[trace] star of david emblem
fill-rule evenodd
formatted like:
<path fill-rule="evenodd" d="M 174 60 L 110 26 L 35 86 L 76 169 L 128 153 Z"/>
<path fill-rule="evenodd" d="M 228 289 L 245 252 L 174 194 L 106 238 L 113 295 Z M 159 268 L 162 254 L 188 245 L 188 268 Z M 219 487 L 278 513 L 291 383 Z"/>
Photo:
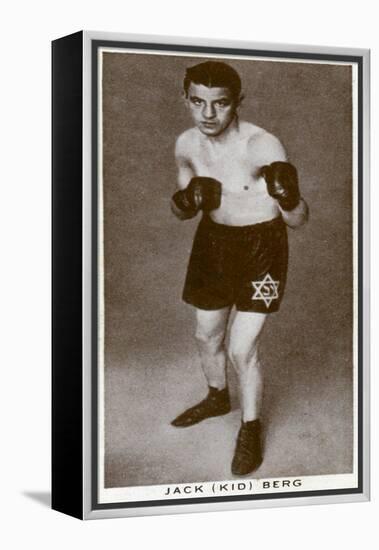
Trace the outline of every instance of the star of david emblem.
<path fill-rule="evenodd" d="M 278 291 L 279 281 L 274 281 L 268 272 L 262 281 L 251 281 L 254 288 L 254 295 L 252 296 L 252 300 L 262 300 L 265 304 L 268 309 L 272 301 L 279 298 Z"/>

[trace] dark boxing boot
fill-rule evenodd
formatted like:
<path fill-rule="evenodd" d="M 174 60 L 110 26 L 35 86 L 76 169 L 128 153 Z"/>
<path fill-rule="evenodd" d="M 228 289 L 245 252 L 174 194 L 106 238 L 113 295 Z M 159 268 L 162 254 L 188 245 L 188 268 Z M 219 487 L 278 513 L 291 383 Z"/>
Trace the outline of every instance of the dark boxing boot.
<path fill-rule="evenodd" d="M 262 462 L 261 433 L 261 428 L 260 419 L 252 421 L 244 422 L 241 423 L 241 427 L 238 434 L 236 446 L 231 468 L 233 474 L 237 476 L 241 476 L 249 474 L 258 468 Z"/>
<path fill-rule="evenodd" d="M 188 427 L 198 423 L 208 418 L 223 415 L 229 413 L 231 409 L 228 389 L 227 387 L 219 391 L 217 388 L 209 387 L 209 392 L 206 398 L 194 406 L 184 412 L 171 422 L 172 425 L 176 427 Z"/>

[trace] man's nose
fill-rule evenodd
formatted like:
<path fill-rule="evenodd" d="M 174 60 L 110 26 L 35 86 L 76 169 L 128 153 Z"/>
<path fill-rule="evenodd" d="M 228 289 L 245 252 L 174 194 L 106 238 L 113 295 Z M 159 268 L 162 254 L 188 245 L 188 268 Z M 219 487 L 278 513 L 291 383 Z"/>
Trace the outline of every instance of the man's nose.
<path fill-rule="evenodd" d="M 212 104 L 206 104 L 204 105 L 203 114 L 204 118 L 209 119 L 214 117 L 215 115 L 215 110 Z"/>

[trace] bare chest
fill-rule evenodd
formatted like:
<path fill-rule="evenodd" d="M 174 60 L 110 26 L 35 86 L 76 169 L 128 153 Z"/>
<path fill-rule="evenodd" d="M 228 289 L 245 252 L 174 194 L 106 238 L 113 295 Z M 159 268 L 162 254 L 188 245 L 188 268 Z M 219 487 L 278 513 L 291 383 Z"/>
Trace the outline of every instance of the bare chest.
<path fill-rule="evenodd" d="M 197 176 L 204 176 L 214 178 L 222 182 L 223 195 L 229 194 L 246 196 L 246 191 L 250 194 L 259 194 L 266 189 L 261 179 L 257 177 L 257 172 L 260 167 L 257 161 L 249 155 L 246 149 L 243 145 L 239 144 L 239 146 L 232 147 L 218 148 L 198 147 L 191 161 L 194 170 Z"/>

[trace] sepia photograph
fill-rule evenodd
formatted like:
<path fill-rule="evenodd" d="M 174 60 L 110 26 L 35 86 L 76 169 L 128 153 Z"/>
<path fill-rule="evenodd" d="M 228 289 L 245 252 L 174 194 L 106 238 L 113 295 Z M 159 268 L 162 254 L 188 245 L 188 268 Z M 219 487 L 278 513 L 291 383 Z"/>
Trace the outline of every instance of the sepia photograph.
<path fill-rule="evenodd" d="M 97 308 L 95 369 L 97 374 L 95 468 L 98 504 L 229 497 L 238 499 L 323 491 L 352 491 L 358 487 L 358 224 L 358 139 L 357 64 L 350 61 L 289 56 L 144 49 L 106 46 L 97 49 L 95 81 L 97 165 L 94 187 L 97 198 Z"/>

